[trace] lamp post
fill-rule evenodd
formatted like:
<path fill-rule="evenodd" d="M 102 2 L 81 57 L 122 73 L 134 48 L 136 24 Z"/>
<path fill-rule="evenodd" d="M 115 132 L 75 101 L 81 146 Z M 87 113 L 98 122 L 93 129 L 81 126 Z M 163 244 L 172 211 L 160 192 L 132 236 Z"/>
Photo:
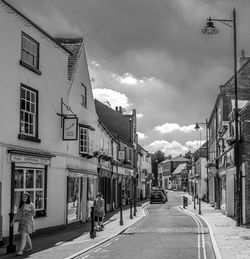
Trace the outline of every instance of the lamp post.
<path fill-rule="evenodd" d="M 239 149 L 238 128 L 238 100 L 237 79 L 237 47 L 236 26 L 236 12 L 235 8 L 234 8 L 232 13 L 233 17 L 232 19 L 213 19 L 210 17 L 206 20 L 208 21 L 204 29 L 202 29 L 202 33 L 208 35 L 210 35 L 217 34 L 219 30 L 215 27 L 213 21 L 217 21 L 229 27 L 233 28 L 233 33 L 234 53 L 234 81 L 235 103 L 234 115 L 235 123 L 235 157 L 236 179 L 236 226 L 240 226 L 242 222 L 241 221 L 241 189 L 240 168 Z"/>
<path fill-rule="evenodd" d="M 208 123 L 207 118 L 205 123 L 203 122 L 196 122 L 195 129 L 197 132 L 200 128 L 199 124 L 200 125 L 205 125 L 206 129 L 206 154 L 207 162 L 208 164 L 209 156 L 209 152 L 208 147 L 209 149 L 208 140 Z M 208 200 L 209 194 L 209 183 L 208 178 L 209 180 L 208 175 L 208 167 L 206 167 L 207 175 L 207 193 L 206 191 L 207 198 L 207 202 L 209 202 L 209 198 Z"/>

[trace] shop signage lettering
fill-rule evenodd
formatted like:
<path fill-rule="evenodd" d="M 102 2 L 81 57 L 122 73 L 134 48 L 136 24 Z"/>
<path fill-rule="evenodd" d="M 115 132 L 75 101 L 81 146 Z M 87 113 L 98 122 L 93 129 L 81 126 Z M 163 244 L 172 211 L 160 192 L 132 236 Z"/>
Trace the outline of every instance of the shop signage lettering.
<path fill-rule="evenodd" d="M 39 164 L 48 165 L 50 164 L 50 160 L 48 159 L 39 158 L 33 157 L 24 156 L 12 155 L 11 157 L 11 161 L 13 162 L 30 163 Z"/>

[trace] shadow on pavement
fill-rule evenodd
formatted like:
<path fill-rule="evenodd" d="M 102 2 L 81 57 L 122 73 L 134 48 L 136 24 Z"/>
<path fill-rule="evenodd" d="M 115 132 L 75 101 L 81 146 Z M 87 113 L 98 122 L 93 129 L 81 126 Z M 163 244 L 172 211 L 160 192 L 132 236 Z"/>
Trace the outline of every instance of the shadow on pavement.
<path fill-rule="evenodd" d="M 80 223 L 79 222 L 62 228 L 58 230 L 53 230 L 49 232 L 44 233 L 40 231 L 31 235 L 32 242 L 33 244 L 33 248 L 32 253 L 36 253 L 59 245 L 65 242 L 71 241 L 78 237 L 83 235 L 89 233 L 91 228 L 91 221 Z M 7 254 L 7 249 L 6 251 L 7 244 L 0 248 L 0 258 L 27 258 L 30 256 L 27 253 L 21 256 L 16 257 L 15 253 Z M 108 222 L 112 216 L 120 212 L 119 208 L 111 212 L 105 214 L 104 224 Z M 14 240 L 18 251 L 20 239 L 17 235 Z M 143 206 L 141 205 L 146 202 L 146 200 L 137 203 L 137 207 Z M 130 208 L 129 205 L 124 205 L 122 209 L 126 210 Z"/>

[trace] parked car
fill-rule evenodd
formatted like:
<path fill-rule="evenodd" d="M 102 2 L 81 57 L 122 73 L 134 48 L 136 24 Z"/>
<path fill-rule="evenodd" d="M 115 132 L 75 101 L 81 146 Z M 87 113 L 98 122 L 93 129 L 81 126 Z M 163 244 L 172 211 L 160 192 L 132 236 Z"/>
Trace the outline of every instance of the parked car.
<path fill-rule="evenodd" d="M 156 191 L 153 191 L 151 192 L 150 201 L 151 204 L 155 202 L 159 202 L 164 203 L 166 202 L 166 199 L 162 191 L 154 190 Z"/>
<path fill-rule="evenodd" d="M 155 187 L 154 186 L 153 191 L 161 191 L 163 194 L 165 198 L 165 202 L 169 201 L 168 200 L 168 195 L 167 190 L 166 190 L 161 187 Z"/>

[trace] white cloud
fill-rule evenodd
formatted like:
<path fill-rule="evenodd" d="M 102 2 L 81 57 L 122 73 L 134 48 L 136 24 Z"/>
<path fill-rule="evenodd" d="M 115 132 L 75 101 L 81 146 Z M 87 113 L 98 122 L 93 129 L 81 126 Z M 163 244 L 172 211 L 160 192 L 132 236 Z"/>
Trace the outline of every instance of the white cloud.
<path fill-rule="evenodd" d="M 109 89 L 102 89 L 96 88 L 98 89 L 93 89 L 93 93 L 94 97 L 95 98 L 104 103 L 107 102 L 109 102 L 112 108 L 115 109 L 115 106 L 122 106 L 122 108 L 126 108 L 130 106 L 129 100 L 128 99 L 126 95 L 116 91 Z"/>
<path fill-rule="evenodd" d="M 136 114 L 137 119 L 141 119 L 144 115 L 141 113 L 137 113 L 139 114 Z"/>
<path fill-rule="evenodd" d="M 146 85 L 147 82 L 152 82 L 154 79 L 154 77 L 142 78 L 141 79 L 137 78 L 133 75 L 129 73 L 124 73 L 122 76 L 114 73 L 112 74 L 112 78 L 116 80 L 118 82 L 123 85 L 128 85 L 139 86 Z"/>
<path fill-rule="evenodd" d="M 175 131 L 179 131 L 182 132 L 187 133 L 195 131 L 194 126 L 195 128 L 195 125 L 181 126 L 179 124 L 175 123 L 166 123 L 160 126 L 156 126 L 155 129 L 155 130 L 160 132 L 164 134 L 169 133 L 171 133 Z"/>
<path fill-rule="evenodd" d="M 138 132 L 137 133 L 139 140 L 144 140 L 148 138 L 149 137 L 144 134 L 145 133 Z"/>
<path fill-rule="evenodd" d="M 122 84 L 131 85 L 137 85 L 141 83 L 141 80 L 139 80 L 132 75 L 133 74 L 128 73 L 124 73 L 124 75 L 122 76 L 117 75 L 119 74 L 112 74 L 112 77 L 120 83 Z M 142 81 L 143 83 L 143 80 Z"/>
<path fill-rule="evenodd" d="M 188 141 L 183 145 L 177 141 L 167 142 L 169 141 L 163 140 L 156 140 L 145 147 L 149 152 L 153 153 L 159 150 L 160 150 L 165 153 L 166 156 L 171 155 L 174 157 L 175 156 L 177 156 L 181 154 L 183 155 L 189 151 L 194 152 L 202 145 L 206 142 L 202 140 L 201 141 L 197 140 L 193 141 Z"/>
<path fill-rule="evenodd" d="M 93 60 L 91 62 L 90 60 L 90 65 L 97 67 L 100 67 L 100 64 Z"/>
<path fill-rule="evenodd" d="M 199 148 L 199 147 L 205 143 L 205 141 L 203 140 L 195 140 L 193 141 L 187 141 L 186 144 L 185 144 L 188 149 L 192 151 L 190 152 L 193 152 Z"/>
<path fill-rule="evenodd" d="M 182 154 L 186 154 L 184 153 L 188 152 L 188 148 L 180 143 L 176 141 L 169 142 L 165 140 L 156 140 L 148 145 L 147 148 L 148 151 L 153 153 L 159 150 L 160 150 L 165 153 L 166 156 L 170 155 L 175 156 Z"/>

